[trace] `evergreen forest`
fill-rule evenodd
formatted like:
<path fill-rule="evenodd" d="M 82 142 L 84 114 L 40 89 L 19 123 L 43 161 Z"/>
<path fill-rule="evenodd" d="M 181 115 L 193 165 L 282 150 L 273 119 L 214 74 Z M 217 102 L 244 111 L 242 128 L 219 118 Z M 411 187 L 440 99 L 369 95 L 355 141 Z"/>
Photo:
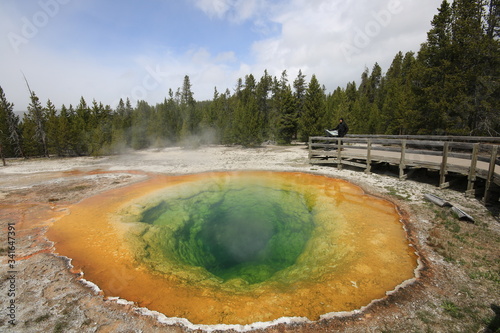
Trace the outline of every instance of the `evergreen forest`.
<path fill-rule="evenodd" d="M 139 149 L 177 145 L 197 145 L 210 143 L 229 145 L 257 146 L 265 142 L 288 144 L 295 140 L 304 142 L 312 135 L 322 135 L 325 128 L 334 128 L 342 116 L 349 125 L 349 134 L 442 135 L 500 136 L 500 0 L 456 0 L 451 3 L 444 0 L 432 21 L 432 27 L 418 52 L 398 52 L 386 72 L 376 63 L 362 73 L 358 84 L 354 81 L 329 93 L 313 74 L 309 79 L 300 71 L 291 75 L 285 69 L 279 77 L 272 77 L 266 70 L 259 79 L 251 74 L 237 80 L 234 88 L 221 91 L 214 89 L 213 100 L 195 101 L 189 76 L 185 76 L 181 87 L 174 91 L 170 89 L 163 102 L 152 106 L 142 100 L 133 106 L 129 100 L 121 100 L 115 109 L 94 100 L 89 103 L 82 97 L 77 104 L 58 108 L 49 100 L 44 104 L 28 86 L 29 106 L 22 118 L 16 115 L 2 88 L 0 86 L 0 157 L 72 156 L 121 153 L 124 149 Z"/>

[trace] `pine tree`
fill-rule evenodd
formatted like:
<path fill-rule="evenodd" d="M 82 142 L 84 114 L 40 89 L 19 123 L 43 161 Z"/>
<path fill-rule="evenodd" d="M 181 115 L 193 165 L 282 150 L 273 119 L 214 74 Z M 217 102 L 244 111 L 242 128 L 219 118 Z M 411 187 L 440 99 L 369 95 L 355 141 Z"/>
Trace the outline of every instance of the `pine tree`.
<path fill-rule="evenodd" d="M 31 102 L 28 106 L 28 113 L 35 125 L 35 139 L 40 143 L 44 157 L 49 157 L 48 145 L 47 143 L 46 124 L 47 118 L 39 99 L 36 95 L 30 88 L 26 80 L 26 83 L 30 93 L 30 98 Z"/>
<path fill-rule="evenodd" d="M 10 132 L 9 138 L 12 144 L 14 152 L 14 156 L 18 156 L 20 157 L 27 158 L 26 157 L 22 148 L 22 138 L 21 134 L 19 116 L 15 115 L 13 111 L 7 113 L 7 118 L 9 129 L 9 134 Z"/>
<path fill-rule="evenodd" d="M 297 127 L 297 102 L 293 95 L 292 91 L 289 85 L 285 85 L 282 89 L 281 94 L 281 103 L 279 115 L 278 132 L 278 143 L 283 144 L 290 144 L 295 135 Z"/>
<path fill-rule="evenodd" d="M 231 122 L 231 117 L 227 115 L 227 104 L 226 95 L 219 93 L 215 86 L 213 98 L 209 105 L 205 109 L 206 111 L 203 117 L 203 126 L 208 129 L 213 130 L 215 135 L 214 142 L 217 143 L 224 143 L 224 134 L 226 130 L 231 127 L 230 120 Z"/>
<path fill-rule="evenodd" d="M 285 106 L 285 101 L 286 95 L 291 89 L 288 83 L 288 79 L 287 72 L 283 71 L 279 80 L 275 77 L 273 78 L 272 83 L 272 88 L 271 111 L 269 116 L 266 120 L 267 126 L 269 129 L 269 134 L 268 139 L 275 141 L 282 141 L 281 135 L 282 127 L 281 123 L 283 118 L 284 113 L 289 112 L 287 113 L 293 112 L 285 109 L 289 106 Z"/>
<path fill-rule="evenodd" d="M 38 156 L 42 155 L 43 151 L 38 140 L 36 138 L 36 124 L 32 117 L 29 113 L 25 113 L 21 125 L 21 132 L 23 140 L 23 144 L 22 148 L 25 153 L 27 157 Z"/>
<path fill-rule="evenodd" d="M 128 146 L 131 146 L 132 136 L 132 114 L 134 109 L 133 108 L 131 104 L 131 102 L 129 98 L 127 98 L 125 102 L 125 109 L 124 111 L 122 124 L 125 132 L 126 142 Z"/>
<path fill-rule="evenodd" d="M 382 121 L 380 117 L 379 106 L 381 106 L 383 102 L 382 95 L 382 70 L 378 63 L 374 64 L 371 74 L 367 67 L 361 76 L 361 82 L 358 88 L 358 93 L 350 115 L 352 133 L 364 133 L 373 134 L 382 131 L 381 128 Z"/>
<path fill-rule="evenodd" d="M 400 51 L 394 58 L 386 75 L 386 80 L 384 90 L 384 102 L 382 110 L 382 119 L 385 124 L 386 134 L 399 134 L 402 125 L 401 123 L 401 119 L 398 119 L 398 114 L 402 113 L 404 106 L 402 102 L 404 97 L 401 90 L 402 82 L 401 74 L 403 57 L 402 53 Z"/>
<path fill-rule="evenodd" d="M 497 42 L 500 38 L 500 0 L 489 0 L 488 5 L 488 12 L 486 15 L 487 26 L 486 27 L 486 35 L 487 39 L 492 40 L 496 40 Z"/>
<path fill-rule="evenodd" d="M 65 105 L 62 105 L 60 113 L 58 118 L 57 129 L 57 141 L 59 142 L 60 156 L 68 156 L 73 154 L 71 133 L 71 129 L 70 118 L 68 110 Z"/>
<path fill-rule="evenodd" d="M 454 99 L 454 88 L 450 81 L 452 73 L 452 47 L 451 43 L 452 37 L 452 15 L 451 8 L 448 2 L 445 0 L 442 3 L 437 15 L 435 15 L 432 21 L 432 28 L 427 35 L 427 42 L 422 45 L 417 57 L 419 65 L 416 88 L 418 108 L 422 116 L 422 121 L 420 134 L 444 134 L 448 126 L 449 121 L 448 114 Z"/>
<path fill-rule="evenodd" d="M 89 144 L 91 135 L 90 131 L 91 129 L 90 122 L 90 110 L 84 98 L 80 97 L 80 102 L 74 111 L 72 122 L 71 121 L 74 140 L 73 141 L 74 149 L 77 155 L 87 155 L 89 152 Z"/>
<path fill-rule="evenodd" d="M 338 87 L 333 93 L 328 95 L 327 100 L 327 105 L 324 122 L 326 128 L 333 128 L 338 125 L 339 119 L 348 117 L 349 103 L 350 105 L 345 89 Z"/>
<path fill-rule="evenodd" d="M 2 158 L 6 156 L 16 156 L 25 157 L 22 147 L 22 139 L 19 124 L 19 117 L 13 113 L 13 103 L 8 102 L 2 88 L 0 86 L 0 141 Z"/>
<path fill-rule="evenodd" d="M 0 157 L 2 161 L 4 167 L 6 164 L 5 158 L 7 154 L 7 147 L 11 145 L 9 145 L 9 132 L 7 110 L 13 106 L 7 101 L 4 93 L 2 88 L 0 86 Z"/>
<path fill-rule="evenodd" d="M 498 0 L 489 1 L 489 6 L 485 6 L 485 0 L 455 0 L 451 6 L 444 0 L 432 23 L 433 27 L 428 34 L 427 42 L 423 44 L 418 56 L 415 89 L 417 100 L 417 108 L 423 117 L 423 128 L 429 128 L 427 132 L 455 134 L 494 135 L 500 127 L 500 118 L 498 111 L 500 90 L 499 85 L 499 41 L 493 37 L 498 24 Z"/>
<path fill-rule="evenodd" d="M 112 130 L 112 124 L 111 117 L 112 111 L 109 106 L 105 106 L 101 103 L 98 103 L 94 100 L 92 104 L 92 108 L 90 110 L 90 117 L 89 121 L 90 127 L 88 130 L 89 135 L 89 153 L 93 156 L 97 156 L 111 152 Z"/>
<path fill-rule="evenodd" d="M 372 85 L 370 80 L 370 76 L 368 68 L 365 69 L 361 76 L 361 82 L 358 89 L 356 100 L 353 105 L 351 110 L 350 117 L 350 123 L 353 128 L 350 132 L 366 133 L 368 132 L 369 122 L 367 121 L 369 118 L 368 112 L 370 111 L 370 100 L 373 95 L 372 89 Z"/>
<path fill-rule="evenodd" d="M 53 104 L 49 99 L 44 110 L 46 117 L 46 127 L 48 147 L 49 153 L 53 154 L 57 154 L 58 156 L 62 156 L 61 143 L 59 140 L 59 118 L 57 112 Z"/>
<path fill-rule="evenodd" d="M 78 127 L 81 122 L 80 118 L 77 114 L 72 104 L 70 104 L 67 110 L 69 125 L 70 126 L 69 135 L 68 147 L 71 151 L 71 155 L 82 155 L 80 137 L 80 128 Z"/>
<path fill-rule="evenodd" d="M 466 134 L 473 133 L 477 125 L 478 113 L 480 106 L 478 102 L 482 98 L 478 98 L 479 75 L 483 73 L 485 61 L 483 30 L 483 10 L 482 1 L 472 0 L 455 0 L 452 7 L 452 44 L 453 66 L 451 73 L 454 96 L 452 107 L 449 111 L 450 122 L 449 127 L 453 133 Z M 462 132 L 465 127 L 469 132 Z"/>
<path fill-rule="evenodd" d="M 124 101 L 121 98 L 114 112 L 111 123 L 111 137 L 110 152 L 115 153 L 119 152 L 123 150 L 127 147 L 127 135 L 126 137 L 127 126 L 125 125 L 126 121 L 126 110 Z"/>
<path fill-rule="evenodd" d="M 27 140 L 33 140 L 30 148 L 31 152 L 35 155 L 42 155 L 45 157 L 49 157 L 48 145 L 47 141 L 46 124 L 47 119 L 43 108 L 38 98 L 34 92 L 30 89 L 28 84 L 28 88 L 30 93 L 30 98 L 31 102 L 28 106 L 28 112 L 25 118 L 26 126 L 25 125 L 26 134 L 30 136 Z M 23 129 L 23 135 L 26 139 L 25 131 Z"/>
<path fill-rule="evenodd" d="M 259 116 L 262 122 L 261 127 L 262 137 L 268 139 L 273 140 L 276 136 L 276 115 L 277 114 L 273 113 L 272 103 L 269 97 L 272 89 L 272 77 L 268 73 L 266 69 L 264 73 L 256 87 L 256 93 L 257 105 Z"/>
<path fill-rule="evenodd" d="M 199 119 L 196 108 L 196 102 L 193 96 L 191 89 L 191 85 L 189 76 L 185 75 L 182 88 L 180 91 L 180 101 L 179 105 L 181 117 L 183 122 L 181 131 L 180 135 L 182 139 L 187 139 L 190 135 L 194 135 L 198 128 L 199 123 Z"/>
<path fill-rule="evenodd" d="M 454 41 L 457 46 L 458 57 L 457 65 L 464 81 L 463 99 L 457 108 L 466 122 L 473 135 L 500 135 L 500 112 L 498 112 L 500 104 L 499 98 L 500 94 L 500 41 L 498 32 L 500 21 L 500 0 L 490 0 L 487 7 L 484 1 L 458 1 L 454 7 L 454 23 L 453 27 Z"/>
<path fill-rule="evenodd" d="M 174 97 L 173 91 L 170 88 L 169 93 L 169 97 L 166 104 L 167 112 L 167 117 L 169 120 L 169 127 L 170 137 L 173 142 L 178 142 L 180 139 L 180 137 L 183 121 L 179 104 Z"/>
<path fill-rule="evenodd" d="M 294 138 L 298 138 L 298 131 L 299 127 L 298 124 L 304 112 L 305 96 L 306 91 L 307 87 L 306 86 L 305 76 L 300 69 L 296 78 L 293 83 L 294 91 L 294 97 L 296 100 L 296 111 L 297 123 L 295 129 Z"/>
<path fill-rule="evenodd" d="M 380 92 L 382 81 L 382 70 L 379 64 L 377 63 L 376 62 L 372 69 L 372 71 L 369 78 L 369 89 L 367 93 L 369 101 L 369 103 L 380 103 Z"/>
<path fill-rule="evenodd" d="M 150 117 L 152 112 L 150 107 L 147 102 L 143 101 L 139 101 L 136 108 L 132 114 L 132 136 L 131 147 L 136 150 L 148 148 L 151 145 L 150 138 L 148 135 L 148 126 Z"/>
<path fill-rule="evenodd" d="M 217 128 L 219 132 L 220 143 L 225 144 L 230 144 L 235 142 L 234 135 L 235 135 L 234 128 L 235 109 L 234 104 L 235 98 L 232 98 L 229 89 L 226 89 L 225 93 L 221 94 L 220 95 L 217 101 L 217 105 L 216 106 L 218 111 L 217 122 Z"/>
<path fill-rule="evenodd" d="M 105 118 L 106 117 L 104 109 L 102 103 L 98 103 L 95 99 L 93 99 L 92 104 L 92 106 L 89 110 L 89 115 L 87 121 L 87 129 L 90 133 L 91 132 L 98 127 L 101 120 Z"/>
<path fill-rule="evenodd" d="M 234 136 L 236 143 L 240 144 L 246 147 L 259 145 L 262 141 L 262 118 L 258 108 L 256 92 L 256 84 L 254 76 L 251 74 L 246 76 L 245 81 L 245 86 L 241 91 L 236 110 L 234 127 L 235 129 Z"/>
<path fill-rule="evenodd" d="M 217 89 L 217 87 L 215 87 L 213 97 L 209 107 L 205 109 L 205 111 L 202 116 L 202 120 L 201 122 L 204 127 L 212 128 L 216 129 L 217 115 L 219 107 L 218 104 L 218 100 L 220 95 Z"/>
<path fill-rule="evenodd" d="M 168 116 L 167 111 L 165 107 L 166 103 L 158 103 L 153 109 L 153 117 L 149 127 L 152 135 L 152 141 L 153 147 L 162 147 L 166 146 L 168 139 L 167 126 L 168 128 Z"/>
<path fill-rule="evenodd" d="M 477 123 L 476 134 L 485 135 L 496 136 L 500 135 L 500 76 L 500 0 L 490 0 L 487 13 L 485 14 L 487 23 L 484 37 L 484 46 L 483 51 L 484 59 L 483 66 L 479 72 L 478 83 L 476 93 L 477 98 L 476 102 L 479 106 L 478 111 L 476 115 L 479 120 Z"/>
<path fill-rule="evenodd" d="M 307 142 L 310 136 L 319 135 L 323 134 L 324 127 L 325 99 L 325 94 L 315 75 L 313 75 L 306 91 L 304 106 L 304 112 L 300 120 L 299 137 L 301 141 Z"/>

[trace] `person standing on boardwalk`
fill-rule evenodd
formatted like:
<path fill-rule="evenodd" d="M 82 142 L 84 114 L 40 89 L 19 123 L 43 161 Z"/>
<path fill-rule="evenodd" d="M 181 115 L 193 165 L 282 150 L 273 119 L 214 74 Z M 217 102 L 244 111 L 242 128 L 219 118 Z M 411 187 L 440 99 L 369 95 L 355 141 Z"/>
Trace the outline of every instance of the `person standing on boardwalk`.
<path fill-rule="evenodd" d="M 341 118 L 339 119 L 339 123 L 337 126 L 334 130 L 337 130 L 338 132 L 338 137 L 344 137 L 347 133 L 349 129 L 347 124 L 346 123 L 343 118 Z"/>

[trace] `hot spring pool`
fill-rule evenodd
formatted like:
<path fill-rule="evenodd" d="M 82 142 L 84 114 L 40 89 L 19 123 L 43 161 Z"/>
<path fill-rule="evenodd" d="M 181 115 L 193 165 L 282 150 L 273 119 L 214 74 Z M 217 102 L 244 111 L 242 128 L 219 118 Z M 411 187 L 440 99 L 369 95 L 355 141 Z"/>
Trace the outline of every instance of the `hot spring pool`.
<path fill-rule="evenodd" d="M 313 321 L 328 313 L 355 310 L 383 297 L 403 282 L 413 278 L 417 263 L 417 256 L 408 241 L 397 207 L 389 202 L 366 194 L 359 187 L 342 180 L 302 173 L 276 172 L 221 172 L 179 176 L 154 176 L 148 181 L 109 191 L 70 207 L 70 214 L 57 222 L 48 230 L 48 237 L 55 242 L 56 252 L 70 258 L 75 269 L 83 271 L 84 278 L 98 285 L 106 296 L 116 296 L 172 317 L 185 318 L 194 324 L 245 324 L 274 320 L 281 317 L 306 317 Z"/>

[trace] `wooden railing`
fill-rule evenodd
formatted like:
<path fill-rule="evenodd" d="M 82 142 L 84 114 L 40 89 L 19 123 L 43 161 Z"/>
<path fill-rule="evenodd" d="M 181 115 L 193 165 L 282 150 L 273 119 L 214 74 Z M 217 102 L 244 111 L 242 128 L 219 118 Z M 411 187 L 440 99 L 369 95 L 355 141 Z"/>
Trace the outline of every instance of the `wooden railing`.
<path fill-rule="evenodd" d="M 474 184 L 478 177 L 485 180 L 485 190 L 483 200 L 487 201 L 493 183 L 500 186 L 500 175 L 496 170 L 496 166 L 500 164 L 498 149 L 500 142 L 500 138 L 494 137 L 462 137 L 440 136 L 393 136 L 371 135 L 350 135 L 343 138 L 329 137 L 309 137 L 309 163 L 314 164 L 335 164 L 341 169 L 343 164 L 361 168 L 367 173 L 371 173 L 371 168 L 374 163 L 387 163 L 399 166 L 399 178 L 404 180 L 407 176 L 405 171 L 412 168 L 422 168 L 439 170 L 439 187 L 444 188 L 450 186 L 445 177 L 450 171 L 467 176 L 468 182 L 466 194 L 470 196 L 475 193 Z"/>

